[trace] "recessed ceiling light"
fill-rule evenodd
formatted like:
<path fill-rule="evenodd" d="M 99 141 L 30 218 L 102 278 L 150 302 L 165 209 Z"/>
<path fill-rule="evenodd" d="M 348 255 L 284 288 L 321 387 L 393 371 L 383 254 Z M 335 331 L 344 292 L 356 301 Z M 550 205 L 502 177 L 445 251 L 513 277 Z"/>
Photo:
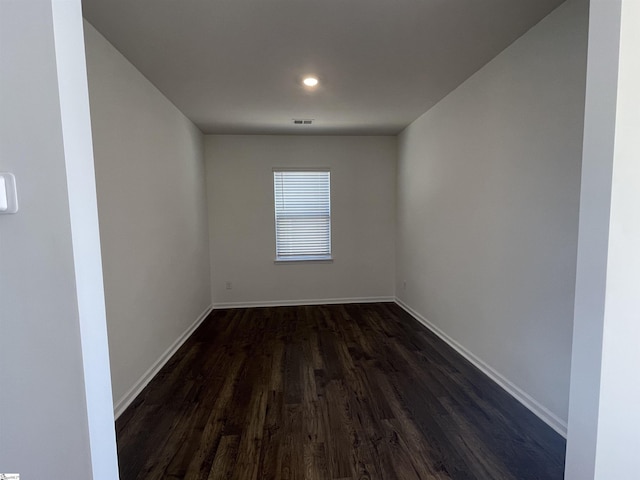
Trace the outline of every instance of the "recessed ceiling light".
<path fill-rule="evenodd" d="M 308 87 L 314 87 L 318 85 L 318 83 L 319 83 L 317 78 L 312 76 L 308 76 L 303 79 L 303 84 Z"/>

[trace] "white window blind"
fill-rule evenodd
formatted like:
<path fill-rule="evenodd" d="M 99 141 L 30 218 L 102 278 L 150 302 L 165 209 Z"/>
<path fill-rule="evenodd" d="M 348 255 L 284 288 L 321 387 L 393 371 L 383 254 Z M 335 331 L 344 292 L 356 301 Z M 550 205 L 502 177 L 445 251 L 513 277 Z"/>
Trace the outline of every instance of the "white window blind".
<path fill-rule="evenodd" d="M 330 200 L 330 171 L 321 169 L 310 171 L 274 170 L 275 221 L 276 225 L 276 260 L 322 260 L 331 258 L 331 223 Z"/>

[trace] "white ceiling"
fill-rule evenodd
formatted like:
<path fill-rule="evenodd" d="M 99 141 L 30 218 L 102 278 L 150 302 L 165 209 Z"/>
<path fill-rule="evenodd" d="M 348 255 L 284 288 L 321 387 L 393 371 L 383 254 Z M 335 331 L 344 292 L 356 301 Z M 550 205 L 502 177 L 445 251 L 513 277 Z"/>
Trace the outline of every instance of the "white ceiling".
<path fill-rule="evenodd" d="M 431 107 L 556 7 L 563 0 L 83 0 L 85 17 L 186 115 L 206 133 L 395 134 Z M 301 77 L 309 73 L 316 74 L 322 83 L 313 93 L 300 86 Z M 312 126 L 294 126 L 292 118 L 315 119 Z"/>

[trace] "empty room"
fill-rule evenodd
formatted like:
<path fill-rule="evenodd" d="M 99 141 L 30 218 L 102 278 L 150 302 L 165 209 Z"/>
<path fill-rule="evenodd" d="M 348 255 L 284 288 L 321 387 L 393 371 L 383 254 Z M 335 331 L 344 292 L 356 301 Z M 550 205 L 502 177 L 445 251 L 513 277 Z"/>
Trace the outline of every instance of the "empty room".
<path fill-rule="evenodd" d="M 71 480 L 249 479 L 384 480 L 441 479 L 637 480 L 634 458 L 640 450 L 639 323 L 640 300 L 639 137 L 640 7 L 634 0 L 396 0 L 81 0 L 0 0 L 0 306 L 0 478 L 63 478 Z"/>

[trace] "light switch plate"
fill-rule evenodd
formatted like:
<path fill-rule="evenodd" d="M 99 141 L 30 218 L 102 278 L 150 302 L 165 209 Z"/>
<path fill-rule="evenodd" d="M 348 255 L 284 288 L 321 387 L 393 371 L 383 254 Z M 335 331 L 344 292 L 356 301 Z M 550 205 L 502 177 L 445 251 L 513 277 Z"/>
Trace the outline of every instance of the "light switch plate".
<path fill-rule="evenodd" d="M 8 210 L 8 202 L 7 195 L 6 182 L 4 177 L 0 176 L 0 212 L 4 212 Z"/>
<path fill-rule="evenodd" d="M 9 173 L 0 172 L 0 215 L 5 214 L 15 214 L 18 210 L 18 203 L 15 176 L 13 174 Z"/>

